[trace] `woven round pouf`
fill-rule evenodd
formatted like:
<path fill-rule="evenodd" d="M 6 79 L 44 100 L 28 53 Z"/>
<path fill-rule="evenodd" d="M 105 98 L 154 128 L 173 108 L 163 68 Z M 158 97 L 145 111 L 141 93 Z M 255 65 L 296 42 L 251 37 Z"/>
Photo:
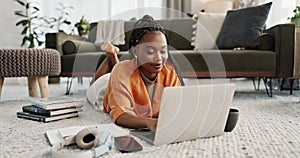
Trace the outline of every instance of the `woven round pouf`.
<path fill-rule="evenodd" d="M 53 49 L 32 49 L 26 48 L 28 49 L 0 49 L 0 97 L 2 89 L 5 76 L 6 77 L 28 77 L 28 84 L 29 96 L 33 97 L 37 97 L 37 90 L 36 86 L 37 80 L 39 85 L 41 97 L 46 98 L 50 96 L 47 79 L 47 76 L 56 76 L 60 74 L 61 68 L 60 55 L 58 51 Z"/>

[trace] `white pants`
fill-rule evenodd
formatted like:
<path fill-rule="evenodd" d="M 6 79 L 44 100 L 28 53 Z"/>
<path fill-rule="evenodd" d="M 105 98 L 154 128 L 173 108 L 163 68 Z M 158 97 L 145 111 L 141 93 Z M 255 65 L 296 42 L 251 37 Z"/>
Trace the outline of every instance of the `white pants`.
<path fill-rule="evenodd" d="M 103 110 L 103 100 L 107 89 L 108 83 L 110 77 L 110 73 L 108 73 L 98 78 L 88 89 L 86 94 L 88 102 L 92 104 L 96 110 L 101 111 Z"/>

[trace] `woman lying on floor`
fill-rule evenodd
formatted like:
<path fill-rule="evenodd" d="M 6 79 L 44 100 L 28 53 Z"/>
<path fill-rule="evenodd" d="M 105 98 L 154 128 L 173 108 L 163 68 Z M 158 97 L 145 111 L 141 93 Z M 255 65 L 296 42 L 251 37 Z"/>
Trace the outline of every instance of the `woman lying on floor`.
<path fill-rule="evenodd" d="M 151 16 L 146 15 L 135 23 L 129 42 L 130 53 L 133 57 L 133 59 L 120 62 L 117 55 L 119 49 L 108 42 L 104 42 L 101 46 L 101 50 L 105 50 L 107 57 L 98 68 L 91 82 L 91 85 L 87 92 L 87 97 L 89 102 L 99 109 L 103 107 L 105 112 L 109 113 L 112 117 L 115 123 L 121 126 L 131 128 L 147 128 L 150 130 L 156 130 L 157 120 L 159 112 L 162 93 L 164 87 L 184 85 L 178 67 L 168 49 L 168 40 L 163 28 L 159 24 L 155 22 Z"/>

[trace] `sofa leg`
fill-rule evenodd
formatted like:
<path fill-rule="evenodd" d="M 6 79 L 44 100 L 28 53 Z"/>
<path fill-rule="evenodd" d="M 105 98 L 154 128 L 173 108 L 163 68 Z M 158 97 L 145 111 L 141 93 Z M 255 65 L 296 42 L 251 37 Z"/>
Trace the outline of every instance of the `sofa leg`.
<path fill-rule="evenodd" d="M 266 90 L 268 96 L 271 97 L 272 97 L 272 80 L 273 79 L 269 78 L 270 84 L 268 89 L 268 78 L 263 78 L 264 83 Z"/>
<path fill-rule="evenodd" d="M 254 87 L 255 91 L 259 91 L 260 87 L 260 82 L 261 78 L 259 76 L 258 79 L 258 84 L 256 88 L 255 79 L 253 77 L 252 80 Z"/>
<path fill-rule="evenodd" d="M 83 77 L 77 77 L 78 83 L 83 84 Z"/>
<path fill-rule="evenodd" d="M 285 78 L 281 78 L 280 87 L 280 91 L 284 90 L 283 89 L 284 84 L 285 82 Z"/>
<path fill-rule="evenodd" d="M 37 97 L 37 77 L 27 77 L 28 83 L 28 88 L 29 96 L 32 97 Z"/>
<path fill-rule="evenodd" d="M 40 89 L 40 93 L 42 98 L 46 98 L 50 97 L 49 87 L 48 84 L 48 80 L 46 76 L 40 76 L 42 77 L 37 77 L 38 84 Z"/>
<path fill-rule="evenodd" d="M 1 99 L 2 89 L 4 81 L 5 78 L 0 76 L 0 97 Z"/>
<path fill-rule="evenodd" d="M 293 89 L 294 79 L 282 78 L 281 83 L 280 89 L 282 92 L 285 83 L 286 81 L 286 80 L 290 82 L 290 95 L 292 95 L 293 91 Z"/>
<path fill-rule="evenodd" d="M 290 95 L 292 95 L 293 91 L 294 79 L 291 79 L 290 84 Z"/>
<path fill-rule="evenodd" d="M 270 89 L 269 87 L 270 94 L 267 95 L 270 97 L 272 97 L 272 92 L 273 86 L 272 88 L 273 84 L 272 86 L 272 80 L 273 79 L 269 78 L 270 82 Z"/>
<path fill-rule="evenodd" d="M 68 77 L 67 82 L 66 93 L 64 94 L 69 95 L 70 93 L 71 87 L 72 85 L 73 77 Z"/>

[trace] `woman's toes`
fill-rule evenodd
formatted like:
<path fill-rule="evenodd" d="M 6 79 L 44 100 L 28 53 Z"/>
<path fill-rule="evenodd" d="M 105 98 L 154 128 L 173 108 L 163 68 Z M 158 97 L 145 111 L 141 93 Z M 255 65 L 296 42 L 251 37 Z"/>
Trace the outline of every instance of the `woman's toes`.
<path fill-rule="evenodd" d="M 118 53 L 120 50 L 118 47 L 114 46 L 115 47 L 114 50 L 115 48 L 115 53 Z"/>

